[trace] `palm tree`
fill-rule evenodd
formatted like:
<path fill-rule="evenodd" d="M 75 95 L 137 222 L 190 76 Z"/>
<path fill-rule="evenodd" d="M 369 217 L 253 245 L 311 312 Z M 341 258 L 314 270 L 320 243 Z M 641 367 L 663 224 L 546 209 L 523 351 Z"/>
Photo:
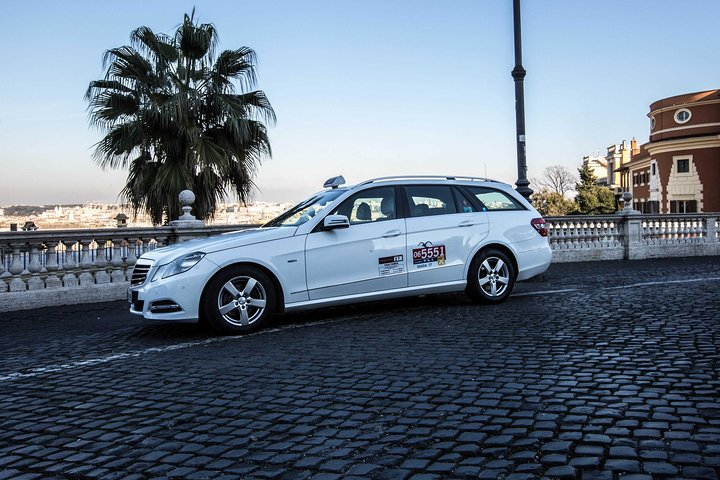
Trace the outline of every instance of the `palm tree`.
<path fill-rule="evenodd" d="M 121 193 L 136 213 L 141 210 L 147 211 L 155 225 L 178 217 L 182 210 L 177 199 L 179 191 L 190 188 L 195 194 L 194 214 L 203 220 L 213 215 L 218 200 L 233 192 L 244 203 L 254 186 L 253 179 L 263 158 L 272 155 L 266 125 L 275 123 L 275 113 L 263 91 L 256 90 L 255 51 L 246 47 L 223 51 L 215 56 L 217 35 L 213 24 L 195 24 L 194 11 L 185 18 L 173 36 L 155 33 L 148 27 L 141 27 L 131 32 L 131 44 L 108 50 L 104 56 L 105 79 L 90 82 L 86 93 L 91 124 L 106 134 L 95 146 L 94 161 L 103 168 L 128 169 L 127 182 Z"/>

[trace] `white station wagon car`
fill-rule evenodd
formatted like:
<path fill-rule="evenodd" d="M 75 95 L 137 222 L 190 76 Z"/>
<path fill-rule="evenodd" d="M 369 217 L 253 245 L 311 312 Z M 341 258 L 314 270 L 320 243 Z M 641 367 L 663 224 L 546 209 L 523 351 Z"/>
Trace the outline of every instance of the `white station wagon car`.
<path fill-rule="evenodd" d="M 545 223 L 538 212 L 506 183 L 468 177 L 409 176 L 377 178 L 346 188 L 342 176 L 326 181 L 325 188 L 259 228 L 245 230 L 172 245 L 143 254 L 135 265 L 128 294 L 130 311 L 149 320 L 207 322 L 219 332 L 231 334 L 247 333 L 268 324 L 273 313 L 302 309 L 425 294 L 463 291 L 480 303 L 498 303 L 509 297 L 515 282 L 540 274 L 548 268 L 552 256 Z"/>

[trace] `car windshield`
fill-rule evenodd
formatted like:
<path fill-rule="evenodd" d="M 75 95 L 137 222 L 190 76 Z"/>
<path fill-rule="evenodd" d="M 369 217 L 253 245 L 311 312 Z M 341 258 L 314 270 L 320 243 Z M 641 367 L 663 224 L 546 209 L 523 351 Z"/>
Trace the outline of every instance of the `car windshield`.
<path fill-rule="evenodd" d="M 298 226 L 308 221 L 321 211 L 334 200 L 347 190 L 344 189 L 333 189 L 320 192 L 301 202 L 262 226 L 264 227 Z"/>

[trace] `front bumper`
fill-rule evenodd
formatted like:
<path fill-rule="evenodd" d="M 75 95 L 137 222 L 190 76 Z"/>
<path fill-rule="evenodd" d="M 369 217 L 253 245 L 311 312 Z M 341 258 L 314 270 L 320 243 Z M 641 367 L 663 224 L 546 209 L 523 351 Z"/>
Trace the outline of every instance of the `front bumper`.
<path fill-rule="evenodd" d="M 160 266 L 152 265 L 144 282 L 140 285 L 131 286 L 128 290 L 128 300 L 130 304 L 130 313 L 141 315 L 148 320 L 188 322 L 197 322 L 199 317 L 199 306 L 203 290 L 207 282 L 219 267 L 204 258 L 188 271 L 170 277 L 153 281 L 152 279 Z"/>

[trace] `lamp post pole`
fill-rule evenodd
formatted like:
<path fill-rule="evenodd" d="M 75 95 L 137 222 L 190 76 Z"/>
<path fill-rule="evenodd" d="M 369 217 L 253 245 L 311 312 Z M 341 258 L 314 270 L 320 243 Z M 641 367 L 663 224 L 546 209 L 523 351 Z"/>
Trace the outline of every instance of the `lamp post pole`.
<path fill-rule="evenodd" d="M 523 83 L 526 72 L 522 65 L 521 25 L 520 4 L 520 0 L 513 0 L 514 36 L 515 66 L 511 73 L 515 83 L 517 150 L 518 178 L 516 182 L 516 190 L 525 198 L 529 201 L 533 192 L 530 188 L 527 178 L 526 150 L 525 139 L 524 91 L 524 87 Z"/>

